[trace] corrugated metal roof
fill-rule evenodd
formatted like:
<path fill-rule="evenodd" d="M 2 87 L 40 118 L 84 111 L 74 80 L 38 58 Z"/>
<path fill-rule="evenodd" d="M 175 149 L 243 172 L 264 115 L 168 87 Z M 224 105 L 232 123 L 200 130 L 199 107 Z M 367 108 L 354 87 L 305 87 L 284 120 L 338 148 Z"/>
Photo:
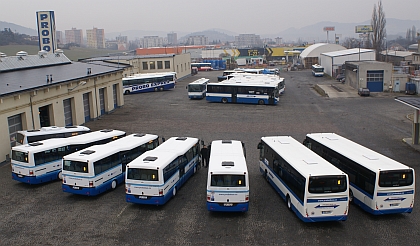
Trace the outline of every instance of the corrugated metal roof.
<path fill-rule="evenodd" d="M 65 64 L 72 63 L 63 53 L 55 53 L 55 54 L 44 52 L 39 52 L 41 53 L 36 55 L 32 55 L 12 56 L 0 57 L 0 73 L 10 71 L 24 69 L 40 67 L 47 66 Z"/>
<path fill-rule="evenodd" d="M 350 55 L 362 53 L 376 52 L 374 50 L 370 49 L 364 49 L 354 48 L 352 49 L 348 49 L 337 51 L 323 53 L 320 55 L 323 55 L 331 57 L 345 56 Z"/>
<path fill-rule="evenodd" d="M 384 55 L 400 57 L 407 57 L 412 55 L 416 52 L 402 51 L 396 51 L 390 50 L 386 51 L 387 50 L 383 51 L 382 50 L 381 54 Z"/>

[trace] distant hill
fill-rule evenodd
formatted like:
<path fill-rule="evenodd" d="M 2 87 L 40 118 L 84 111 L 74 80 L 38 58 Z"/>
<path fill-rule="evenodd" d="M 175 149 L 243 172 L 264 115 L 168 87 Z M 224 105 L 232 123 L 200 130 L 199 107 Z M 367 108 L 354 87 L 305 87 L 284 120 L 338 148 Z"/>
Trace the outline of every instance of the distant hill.
<path fill-rule="evenodd" d="M 190 36 L 198 36 L 202 35 L 208 37 L 208 41 L 211 42 L 215 40 L 217 41 L 219 40 L 223 42 L 226 41 L 233 42 L 235 39 L 235 37 L 231 35 L 225 33 L 224 34 L 225 30 L 217 29 L 219 30 L 213 29 L 215 30 L 208 30 L 200 32 L 197 32 L 191 33 L 182 37 L 178 38 L 178 41 L 181 43 L 185 42 Z M 226 32 L 233 34 L 235 34 L 234 33 L 227 31 Z"/>
<path fill-rule="evenodd" d="M 25 27 L 11 23 L 6 22 L 2 21 L 0 21 L 0 30 L 4 30 L 6 28 L 10 28 L 12 32 L 16 32 L 22 34 L 26 34 L 31 36 L 35 36 L 38 35 L 37 32 L 37 30 Z"/>

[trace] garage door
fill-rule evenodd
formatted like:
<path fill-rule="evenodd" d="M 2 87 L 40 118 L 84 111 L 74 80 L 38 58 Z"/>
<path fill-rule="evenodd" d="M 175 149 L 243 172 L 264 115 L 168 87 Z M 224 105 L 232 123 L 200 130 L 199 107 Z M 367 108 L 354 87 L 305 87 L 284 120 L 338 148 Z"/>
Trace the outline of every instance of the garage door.
<path fill-rule="evenodd" d="M 371 92 L 383 92 L 383 80 L 384 82 L 383 75 L 384 74 L 383 70 L 374 70 L 372 71 L 367 71 L 367 87 L 370 91 Z"/>

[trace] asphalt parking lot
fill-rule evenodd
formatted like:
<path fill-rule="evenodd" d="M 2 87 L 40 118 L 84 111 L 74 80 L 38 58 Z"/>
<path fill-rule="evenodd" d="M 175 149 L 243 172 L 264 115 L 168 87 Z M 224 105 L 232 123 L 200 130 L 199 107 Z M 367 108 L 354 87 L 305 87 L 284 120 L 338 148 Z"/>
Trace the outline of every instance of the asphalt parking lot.
<path fill-rule="evenodd" d="M 382 216 L 373 216 L 354 206 L 350 207 L 348 220 L 344 222 L 304 223 L 288 210 L 284 201 L 259 173 L 257 144 L 262 136 L 288 135 L 302 142 L 307 133 L 324 132 L 334 132 L 350 139 L 418 170 L 420 154 L 401 140 L 411 136 L 411 121 L 405 116 L 413 112 L 411 108 L 395 101 L 393 97 L 398 95 L 382 93 L 368 97 L 348 96 L 323 97 L 314 89 L 317 84 L 325 86 L 346 86 L 326 77 L 312 77 L 310 70 L 284 72 L 280 75 L 286 79 L 286 91 L 276 106 L 211 103 L 204 100 L 189 100 L 185 88 L 188 83 L 203 77 L 215 82 L 222 71 L 203 72 L 178 81 L 176 88 L 170 91 L 126 95 L 124 106 L 85 125 L 93 130 L 117 129 L 132 133 L 152 133 L 167 138 L 174 136 L 187 136 L 200 138 L 207 144 L 216 139 L 232 139 L 244 141 L 247 151 L 247 160 L 250 179 L 250 200 L 249 211 L 245 213 L 211 213 L 206 210 L 206 169 L 202 169 L 189 180 L 166 205 L 159 207 L 126 203 L 124 186 L 120 185 L 116 190 L 94 197 L 85 197 L 62 192 L 60 181 L 30 187 L 12 180 L 9 165 L 0 166 L 1 199 L 0 204 L 0 245 L 246 245 L 419 245 L 420 235 L 417 228 L 420 221 L 417 203 L 413 213 Z M 352 88 L 343 87 L 349 94 Z M 419 190 L 416 184 L 416 201 Z"/>

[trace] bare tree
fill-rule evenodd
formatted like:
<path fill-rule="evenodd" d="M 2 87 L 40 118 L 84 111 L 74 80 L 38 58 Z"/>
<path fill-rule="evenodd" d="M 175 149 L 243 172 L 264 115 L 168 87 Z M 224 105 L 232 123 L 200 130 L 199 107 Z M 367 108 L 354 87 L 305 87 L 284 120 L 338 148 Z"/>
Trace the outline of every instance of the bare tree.
<path fill-rule="evenodd" d="M 379 58 L 379 53 L 383 50 L 384 46 L 384 42 L 386 35 L 386 23 L 385 14 L 383 10 L 383 6 L 381 0 L 379 0 L 378 4 L 378 8 L 375 3 L 372 15 L 371 24 L 373 29 L 371 41 L 372 43 L 372 47 L 376 52 L 376 56 L 378 60 Z"/>

